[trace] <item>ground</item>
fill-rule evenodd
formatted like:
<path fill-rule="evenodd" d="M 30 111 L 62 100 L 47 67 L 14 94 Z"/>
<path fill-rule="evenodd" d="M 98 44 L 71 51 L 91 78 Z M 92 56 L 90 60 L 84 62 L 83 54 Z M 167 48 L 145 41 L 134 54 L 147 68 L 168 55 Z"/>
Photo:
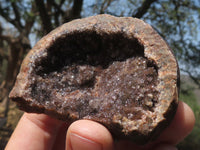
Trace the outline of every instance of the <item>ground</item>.
<path fill-rule="evenodd" d="M 9 138 L 17 124 L 19 120 L 23 113 L 23 112 L 18 109 L 15 103 L 11 101 L 9 107 L 7 122 L 3 127 L 0 127 L 0 150 L 3 150 Z M 5 106 L 5 102 L 1 102 L 0 105 L 0 118 L 2 119 L 4 116 Z"/>

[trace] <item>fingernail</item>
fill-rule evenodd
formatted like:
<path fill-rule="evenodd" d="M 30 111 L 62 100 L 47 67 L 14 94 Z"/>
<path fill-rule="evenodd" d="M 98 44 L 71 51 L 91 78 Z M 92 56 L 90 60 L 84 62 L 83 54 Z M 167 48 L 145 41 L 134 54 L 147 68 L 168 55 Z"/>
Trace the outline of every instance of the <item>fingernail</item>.
<path fill-rule="evenodd" d="M 102 150 L 102 146 L 101 144 L 86 138 L 81 136 L 74 133 L 71 133 L 70 136 L 70 141 L 72 150 Z"/>
<path fill-rule="evenodd" d="M 175 146 L 169 145 L 162 145 L 158 146 L 155 150 L 178 150 Z"/>

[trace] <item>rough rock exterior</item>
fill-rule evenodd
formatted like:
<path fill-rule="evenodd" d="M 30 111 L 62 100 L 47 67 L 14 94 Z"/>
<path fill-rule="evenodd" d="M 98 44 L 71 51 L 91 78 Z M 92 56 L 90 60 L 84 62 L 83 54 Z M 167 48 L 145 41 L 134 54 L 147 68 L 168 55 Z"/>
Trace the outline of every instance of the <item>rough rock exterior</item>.
<path fill-rule="evenodd" d="M 107 127 L 115 139 L 128 139 L 134 142 L 143 144 L 157 137 L 162 130 L 170 123 L 176 111 L 178 100 L 179 72 L 177 63 L 171 50 L 162 38 L 153 30 L 151 26 L 140 20 L 134 18 L 116 17 L 108 15 L 99 15 L 91 17 L 72 21 L 59 27 L 40 40 L 27 55 L 22 64 L 21 69 L 14 86 L 10 94 L 10 98 L 15 101 L 22 110 L 29 112 L 43 113 L 64 121 L 72 122 L 79 119 L 90 119 L 101 123 Z"/>

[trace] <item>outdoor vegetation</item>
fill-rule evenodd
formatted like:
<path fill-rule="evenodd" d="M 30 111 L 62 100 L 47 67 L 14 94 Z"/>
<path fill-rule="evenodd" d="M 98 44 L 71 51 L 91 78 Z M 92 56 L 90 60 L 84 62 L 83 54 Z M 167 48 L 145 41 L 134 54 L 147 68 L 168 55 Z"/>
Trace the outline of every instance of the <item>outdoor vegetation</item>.
<path fill-rule="evenodd" d="M 19 119 L 22 114 L 17 108 L 13 102 L 9 102 L 8 95 L 13 85 L 20 67 L 20 65 L 24 57 L 27 53 L 41 37 L 45 35 L 55 28 L 62 24 L 78 18 L 82 18 L 99 14 L 109 14 L 117 16 L 124 16 L 140 18 L 151 25 L 168 43 L 173 50 L 178 60 L 180 68 L 181 75 L 187 76 L 190 80 L 182 80 L 180 99 L 184 101 L 191 106 L 194 111 L 196 118 L 196 124 L 192 133 L 181 143 L 178 146 L 180 150 L 195 150 L 200 149 L 200 99 L 194 91 L 200 90 L 200 6 L 200 2 L 197 0 L 0 0 L 0 149 L 4 147 Z M 189 82 L 193 84 L 188 84 Z"/>
<path fill-rule="evenodd" d="M 193 130 L 191 134 L 182 141 L 178 146 L 179 149 L 182 150 L 187 150 L 191 149 L 192 150 L 196 150 L 200 148 L 200 142 L 199 144 L 200 138 L 199 134 L 200 132 L 200 120 L 199 122 L 200 114 L 200 105 L 199 101 L 200 99 L 198 99 L 197 95 L 193 94 L 195 93 L 193 92 L 195 87 L 193 86 L 191 86 L 190 81 L 187 81 L 187 83 L 184 81 L 183 80 L 182 87 L 182 91 L 180 95 L 180 100 L 181 100 L 187 103 L 193 110 L 196 118 L 196 122 Z"/>

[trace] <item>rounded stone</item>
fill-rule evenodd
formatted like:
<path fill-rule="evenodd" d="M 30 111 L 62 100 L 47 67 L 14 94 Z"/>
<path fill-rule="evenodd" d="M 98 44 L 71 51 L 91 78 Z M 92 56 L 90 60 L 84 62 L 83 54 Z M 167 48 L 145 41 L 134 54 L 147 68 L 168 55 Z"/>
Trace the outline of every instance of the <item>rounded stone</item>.
<path fill-rule="evenodd" d="M 88 119 L 96 121 L 107 127 L 115 139 L 127 139 L 140 144 L 144 144 L 154 139 L 164 130 L 174 117 L 178 102 L 179 72 L 177 62 L 170 48 L 157 32 L 149 25 L 143 21 L 135 18 L 127 17 L 116 17 L 108 15 L 98 15 L 96 16 L 75 20 L 65 24 L 57 28 L 40 40 L 27 55 L 22 63 L 20 72 L 17 77 L 16 82 L 9 96 L 12 100 L 17 102 L 18 106 L 23 110 L 27 112 L 43 113 L 64 121 L 71 122 L 80 119 Z"/>

